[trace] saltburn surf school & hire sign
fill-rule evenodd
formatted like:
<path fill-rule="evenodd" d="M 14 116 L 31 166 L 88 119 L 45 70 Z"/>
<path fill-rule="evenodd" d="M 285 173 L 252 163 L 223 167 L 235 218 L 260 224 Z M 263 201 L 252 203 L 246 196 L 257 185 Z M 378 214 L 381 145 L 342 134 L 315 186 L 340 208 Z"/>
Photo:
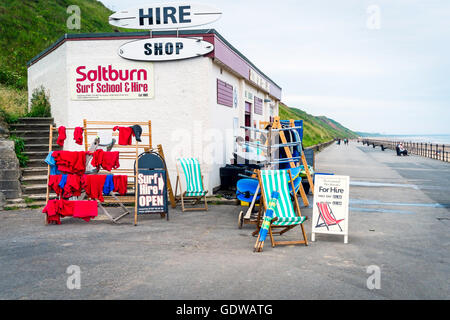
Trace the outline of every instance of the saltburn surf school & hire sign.
<path fill-rule="evenodd" d="M 120 11 L 115 13 L 109 17 L 109 23 L 112 25 L 125 28 L 155 30 L 170 29 L 179 29 L 207 24 L 215 21 L 221 17 L 222 13 L 209 5 L 180 3 L 173 3 L 171 4 L 156 4 L 149 6 L 136 7 Z M 195 38 L 178 38 L 165 37 L 163 38 L 151 38 L 138 40 L 126 43 L 119 48 L 118 53 L 122 58 L 139 61 L 168 61 L 192 58 L 204 55 L 214 51 L 214 45 L 201 39 Z"/>
<path fill-rule="evenodd" d="M 84 100 L 139 99 L 152 99 L 154 96 L 154 77 L 153 64 L 145 63 L 123 64 L 88 63 L 90 64 L 79 64 L 71 67 L 70 76 L 70 91 L 72 100 Z"/>
<path fill-rule="evenodd" d="M 314 184 L 314 192 L 312 226 L 312 235 L 311 240 L 315 242 L 315 234 L 320 233 L 340 235 L 344 235 L 344 243 L 348 243 L 349 198 L 349 176 L 340 176 L 334 175 L 316 174 Z"/>

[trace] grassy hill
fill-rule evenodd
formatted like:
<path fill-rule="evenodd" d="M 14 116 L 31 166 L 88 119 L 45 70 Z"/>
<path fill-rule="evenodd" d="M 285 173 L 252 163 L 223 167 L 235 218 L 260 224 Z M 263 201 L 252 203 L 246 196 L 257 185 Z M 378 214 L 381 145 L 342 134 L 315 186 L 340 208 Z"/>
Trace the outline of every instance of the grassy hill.
<path fill-rule="evenodd" d="M 335 121 L 324 116 L 316 117 L 296 108 L 291 108 L 282 103 L 281 102 L 279 110 L 280 119 L 299 119 L 304 120 L 304 146 L 307 147 L 312 145 L 329 141 L 335 138 L 356 138 L 358 135 Z"/>
<path fill-rule="evenodd" d="M 37 54 L 52 44 L 65 33 L 110 32 L 115 30 L 108 22 L 108 16 L 112 13 L 100 1 L 92 0 L 0 0 L 0 48 L 0 84 L 17 89 L 26 89 L 27 62 Z M 67 25 L 67 19 L 72 15 L 66 11 L 70 5 L 78 5 L 81 11 L 81 30 L 68 30 Z"/>

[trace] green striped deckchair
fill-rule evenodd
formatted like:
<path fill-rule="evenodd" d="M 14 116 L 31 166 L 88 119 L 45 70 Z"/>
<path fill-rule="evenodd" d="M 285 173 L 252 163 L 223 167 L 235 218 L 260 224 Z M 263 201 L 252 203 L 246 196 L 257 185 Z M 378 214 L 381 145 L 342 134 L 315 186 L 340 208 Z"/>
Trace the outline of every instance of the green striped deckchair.
<path fill-rule="evenodd" d="M 262 200 L 265 211 L 268 209 L 268 205 L 271 200 L 271 196 L 274 191 L 280 194 L 274 213 L 274 218 L 271 223 L 269 230 L 269 233 L 273 248 L 277 245 L 308 244 L 306 235 L 303 224 L 307 217 L 301 215 L 300 208 L 298 203 L 297 194 L 292 195 L 294 200 L 292 202 L 289 187 L 294 188 L 291 170 L 262 170 L 258 172 L 258 177 L 262 192 Z M 276 234 L 281 235 L 299 225 L 300 224 L 303 236 L 303 241 L 275 241 L 273 235 Z M 281 229 L 281 231 L 274 232 L 273 229 Z"/>
<path fill-rule="evenodd" d="M 177 161 L 177 179 L 175 191 L 176 196 L 178 201 L 182 200 L 181 201 L 182 205 L 182 211 L 208 210 L 206 198 L 208 191 L 204 189 L 203 181 L 203 177 L 201 173 L 200 162 L 195 158 L 178 158 Z M 193 200 L 193 205 L 198 204 L 204 198 L 205 207 L 185 209 L 185 200 Z M 183 173 L 185 177 L 186 185 L 186 189 L 184 192 L 181 182 L 180 176 L 180 172 L 178 166 L 178 161 L 180 165 Z M 177 195 L 178 183 L 180 187 L 180 196 Z"/>

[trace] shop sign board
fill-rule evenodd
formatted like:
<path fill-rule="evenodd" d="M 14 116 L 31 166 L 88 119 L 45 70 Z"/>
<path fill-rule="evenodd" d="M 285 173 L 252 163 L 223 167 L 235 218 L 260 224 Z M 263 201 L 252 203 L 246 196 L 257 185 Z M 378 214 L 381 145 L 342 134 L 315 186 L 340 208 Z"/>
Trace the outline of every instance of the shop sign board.
<path fill-rule="evenodd" d="M 143 5 L 119 11 L 113 14 L 109 18 L 109 23 L 114 26 L 119 27 L 133 29 L 160 30 L 165 29 L 176 29 L 185 28 L 203 25 L 211 23 L 219 19 L 222 14 L 219 10 L 209 5 L 190 3 L 166 3 L 162 4 Z"/>
<path fill-rule="evenodd" d="M 204 55 L 214 50 L 214 45 L 201 39 L 191 38 L 175 38 L 159 38 L 143 39 L 129 42 L 124 44 L 119 48 L 118 53 L 122 58 L 140 61 L 166 61 L 186 59 Z"/>
<path fill-rule="evenodd" d="M 69 82 L 71 98 L 73 100 L 104 100 L 127 99 L 150 99 L 154 98 L 154 75 L 153 64 L 149 63 L 82 63 L 71 66 L 69 74 L 70 78 Z"/>
<path fill-rule="evenodd" d="M 260 88 L 267 92 L 270 92 L 270 83 L 261 76 L 255 71 L 252 69 L 250 69 L 249 74 L 249 79 Z"/>
<path fill-rule="evenodd" d="M 166 182 L 166 171 L 163 169 L 139 169 L 137 180 L 138 195 L 137 208 L 137 215 L 143 214 L 166 213 L 168 212 L 168 206 Z"/>
<path fill-rule="evenodd" d="M 314 200 L 313 207 L 312 230 L 312 241 L 315 241 L 315 234 L 320 233 L 342 235 L 344 236 L 344 243 L 348 242 L 349 198 L 349 176 L 328 175 L 322 174 L 316 174 L 314 180 Z"/>

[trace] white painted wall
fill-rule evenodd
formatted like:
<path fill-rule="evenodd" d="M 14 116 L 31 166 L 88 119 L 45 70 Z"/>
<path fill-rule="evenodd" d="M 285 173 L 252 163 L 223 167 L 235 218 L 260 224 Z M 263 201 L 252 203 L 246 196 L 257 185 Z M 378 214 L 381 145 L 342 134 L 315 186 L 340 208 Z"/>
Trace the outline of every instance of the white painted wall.
<path fill-rule="evenodd" d="M 37 63 L 32 65 L 28 69 L 28 98 L 30 102 L 33 90 L 43 85 L 49 93 L 51 106 L 52 110 L 52 114 L 57 124 L 67 123 L 67 106 L 69 97 L 67 79 L 67 43 L 63 43 L 57 50 L 51 52 Z"/>
<path fill-rule="evenodd" d="M 234 146 L 233 121 L 235 117 L 239 118 L 239 126 L 244 125 L 244 91 L 248 90 L 261 99 L 265 99 L 265 94 L 242 79 L 220 67 L 209 58 L 203 57 L 186 60 L 154 63 L 155 95 L 153 99 L 137 100 L 103 100 L 89 101 L 71 100 L 69 88 L 72 67 L 82 64 L 98 64 L 104 66 L 111 64 L 129 64 L 136 67 L 150 63 L 125 60 L 117 54 L 117 49 L 129 40 L 87 40 L 83 41 L 68 41 L 28 69 L 29 96 L 33 88 L 43 84 L 50 92 L 52 114 L 58 126 L 74 127 L 83 125 L 83 119 L 111 121 L 152 121 L 152 134 L 153 146 L 163 145 L 172 185 L 175 189 L 176 175 L 175 158 L 180 157 L 198 157 L 202 165 L 202 172 L 205 177 L 205 186 L 210 192 L 220 184 L 219 168 L 230 162 Z M 217 79 L 221 79 L 238 89 L 238 108 L 232 108 L 217 104 Z M 65 150 L 83 150 L 82 146 L 76 145 L 72 139 L 73 133 L 69 131 L 65 146 Z M 253 119 L 268 121 L 270 115 L 265 106 L 263 116 L 253 114 Z M 122 160 L 121 168 L 133 165 Z"/>

